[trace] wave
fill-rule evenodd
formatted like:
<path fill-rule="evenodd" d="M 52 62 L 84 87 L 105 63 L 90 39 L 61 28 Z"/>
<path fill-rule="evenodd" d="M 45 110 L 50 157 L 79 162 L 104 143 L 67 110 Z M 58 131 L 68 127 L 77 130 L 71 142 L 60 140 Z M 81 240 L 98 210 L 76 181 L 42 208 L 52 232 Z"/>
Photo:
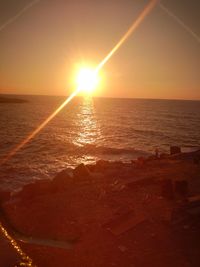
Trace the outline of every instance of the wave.
<path fill-rule="evenodd" d="M 73 152 L 77 153 L 78 152 L 82 154 L 88 154 L 97 156 L 102 155 L 119 155 L 136 156 L 134 157 L 141 156 L 146 156 L 150 155 L 150 153 L 146 151 L 140 150 L 138 150 L 134 148 L 121 148 L 111 147 L 101 146 L 97 146 L 93 144 L 87 144 L 83 146 L 76 146 L 76 150 Z"/>

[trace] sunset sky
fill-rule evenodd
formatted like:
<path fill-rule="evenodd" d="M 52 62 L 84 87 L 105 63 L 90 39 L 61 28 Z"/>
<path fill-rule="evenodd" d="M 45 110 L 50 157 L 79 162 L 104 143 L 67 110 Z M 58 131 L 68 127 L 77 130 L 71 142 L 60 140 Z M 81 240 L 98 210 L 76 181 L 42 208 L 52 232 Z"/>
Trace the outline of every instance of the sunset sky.
<path fill-rule="evenodd" d="M 45 0 L 39 1 L 10 24 L 1 29 L 2 25 L 18 14 L 31 0 L 0 0 L 0 93 L 14 94 L 63 95 L 67 95 L 75 89 L 74 79 L 77 66 L 83 62 L 87 65 L 95 67 L 109 52 L 127 30 L 149 1 L 139 0 Z M 105 65 L 101 74 L 101 83 L 94 96 L 112 97 L 190 99 L 200 99 L 200 43 L 171 17 L 157 6 L 145 19 L 138 28 L 109 61 Z M 200 36 L 200 22 L 199 18 L 200 0 L 163 0 L 162 3 L 175 14 L 196 34 Z"/>

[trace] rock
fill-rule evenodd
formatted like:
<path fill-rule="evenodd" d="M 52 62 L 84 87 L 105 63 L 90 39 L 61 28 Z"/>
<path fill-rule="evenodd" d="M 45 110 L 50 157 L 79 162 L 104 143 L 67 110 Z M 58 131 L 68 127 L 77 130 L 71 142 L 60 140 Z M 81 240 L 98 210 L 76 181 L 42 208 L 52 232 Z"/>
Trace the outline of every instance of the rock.
<path fill-rule="evenodd" d="M 178 146 L 171 146 L 170 149 L 170 154 L 172 155 L 176 154 L 180 154 L 181 152 L 181 148 Z"/>
<path fill-rule="evenodd" d="M 74 168 L 73 174 L 75 178 L 83 178 L 90 177 L 91 175 L 89 169 L 83 164 L 78 165 L 75 169 Z"/>
<path fill-rule="evenodd" d="M 192 160 L 194 163 L 194 158 L 198 158 L 196 159 L 200 158 L 200 150 L 196 150 L 198 151 L 189 152 L 185 152 L 177 154 L 172 155 L 170 158 L 170 159 L 181 160 Z"/>
<path fill-rule="evenodd" d="M 143 157 L 139 157 L 138 156 L 137 161 L 142 164 L 145 162 L 145 158 Z"/>
<path fill-rule="evenodd" d="M 200 156 L 198 155 L 196 156 L 194 156 L 193 160 L 194 164 L 198 165 L 200 162 Z"/>
<path fill-rule="evenodd" d="M 121 183 L 117 180 L 115 180 L 114 183 L 111 184 L 111 188 L 113 189 L 110 189 L 114 192 L 119 192 L 125 189 L 127 187 L 125 185 Z"/>
<path fill-rule="evenodd" d="M 127 247 L 126 247 L 122 245 L 118 246 L 119 250 L 123 253 L 127 251 Z"/>
<path fill-rule="evenodd" d="M 106 167 L 111 163 L 109 161 L 103 160 L 99 160 L 96 162 L 96 166 Z"/>
<path fill-rule="evenodd" d="M 3 190 L 1 191 L 0 192 L 0 205 L 4 202 L 8 201 L 9 200 L 11 196 L 11 192 L 9 191 Z"/>
<path fill-rule="evenodd" d="M 95 172 L 91 173 L 90 177 L 91 176 L 94 180 L 98 180 L 96 179 L 100 180 L 101 178 L 101 180 L 106 176 L 102 173 Z"/>
<path fill-rule="evenodd" d="M 21 191 L 18 192 L 14 195 L 16 196 L 23 199 L 28 199 L 43 195 L 61 192 L 68 190 L 71 184 L 73 179 L 73 175 L 71 171 L 68 169 L 66 169 L 57 174 L 53 180 L 52 181 L 47 179 L 43 180 L 38 180 L 33 183 L 28 184 L 23 187 Z"/>
<path fill-rule="evenodd" d="M 137 189 L 137 187 L 139 187 L 153 185 L 156 183 L 155 179 L 153 177 L 150 177 L 146 178 L 140 178 L 133 181 L 127 183 L 126 186 L 127 186 L 132 189 Z"/>
<path fill-rule="evenodd" d="M 33 198 L 39 195 L 47 194 L 51 193 L 51 181 L 49 180 L 39 180 L 32 183 L 28 184 L 23 187 L 22 190 L 17 193 L 17 197 L 19 197 L 23 199 L 28 199 Z"/>
<path fill-rule="evenodd" d="M 70 177 L 71 178 L 73 178 L 73 170 L 74 172 L 73 168 L 72 171 L 68 169 L 64 169 L 66 170 L 63 170 L 57 174 L 56 175 L 53 179 L 52 181 L 58 180 L 62 179 L 60 180 L 65 179 L 66 179 Z"/>
<path fill-rule="evenodd" d="M 174 198 L 173 184 L 171 179 L 164 179 L 163 181 L 162 179 L 161 190 L 161 195 L 165 198 L 170 200 Z"/>
<path fill-rule="evenodd" d="M 111 166 L 115 167 L 116 168 L 122 168 L 124 165 L 122 161 L 112 161 L 114 162 L 110 162 Z"/>
<path fill-rule="evenodd" d="M 180 196 L 184 198 L 186 198 L 189 192 L 188 183 L 186 180 L 178 180 L 180 181 L 175 181 L 175 193 L 176 193 Z"/>
<path fill-rule="evenodd" d="M 3 204 L 4 217 L 7 223 L 5 228 L 10 229 L 14 229 L 16 233 L 16 238 L 20 238 L 20 236 L 25 236 L 25 240 L 30 239 L 30 244 L 36 244 L 45 245 L 45 249 L 52 246 L 63 248 L 64 243 L 71 243 L 77 242 L 80 237 L 81 233 L 80 225 L 77 221 L 76 211 L 72 209 L 66 194 L 56 194 L 42 195 L 37 198 L 22 199 L 17 197 Z M 58 241 L 60 243 L 53 243 Z M 78 210 L 77 213 L 81 213 Z"/>
<path fill-rule="evenodd" d="M 154 155 L 150 155 L 147 159 L 147 161 L 153 161 L 158 159 L 159 158 Z"/>
<path fill-rule="evenodd" d="M 64 170 L 62 171 L 56 175 L 54 179 L 52 181 L 52 190 L 50 190 L 54 193 L 65 191 L 69 189 L 71 184 L 72 184 L 73 180 L 72 174 L 71 176 L 68 170 Z"/>
<path fill-rule="evenodd" d="M 160 155 L 160 159 L 166 159 L 170 156 L 166 153 L 161 153 Z"/>
<path fill-rule="evenodd" d="M 194 196 L 187 199 L 187 201 L 178 206 L 173 209 L 171 218 L 172 224 L 176 225 L 177 224 L 181 224 L 184 226 L 187 222 L 187 227 L 191 225 L 193 225 L 194 226 L 196 222 L 199 226 L 200 212 L 200 195 L 196 195 L 198 196 Z"/>
<path fill-rule="evenodd" d="M 90 172 L 95 172 L 95 165 L 93 164 L 88 164 L 87 167 L 88 168 Z"/>
<path fill-rule="evenodd" d="M 147 161 L 144 157 L 138 157 L 135 163 L 135 167 L 143 167 L 144 165 Z"/>
<path fill-rule="evenodd" d="M 110 162 L 105 160 L 100 160 L 96 162 L 95 168 L 95 172 L 99 172 L 103 173 L 106 169 L 110 168 Z"/>
<path fill-rule="evenodd" d="M 142 214 L 138 214 L 134 212 L 136 211 L 131 210 L 117 217 L 114 217 L 103 225 L 102 225 L 106 230 L 110 231 L 113 235 L 118 236 L 125 233 L 133 228 L 134 228 L 140 224 L 141 224 L 147 221 L 147 219 L 145 215 L 141 213 Z"/>

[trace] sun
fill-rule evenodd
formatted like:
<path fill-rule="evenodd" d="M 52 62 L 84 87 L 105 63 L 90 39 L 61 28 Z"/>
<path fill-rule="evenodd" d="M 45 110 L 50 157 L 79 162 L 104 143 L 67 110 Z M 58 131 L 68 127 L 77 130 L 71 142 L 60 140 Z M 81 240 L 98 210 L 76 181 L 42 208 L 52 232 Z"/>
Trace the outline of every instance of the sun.
<path fill-rule="evenodd" d="M 96 88 L 99 82 L 99 76 L 97 71 L 94 70 L 96 69 L 86 68 L 88 67 L 84 68 L 86 67 L 80 69 L 77 75 L 77 83 L 79 90 L 86 94 L 92 94 Z"/>

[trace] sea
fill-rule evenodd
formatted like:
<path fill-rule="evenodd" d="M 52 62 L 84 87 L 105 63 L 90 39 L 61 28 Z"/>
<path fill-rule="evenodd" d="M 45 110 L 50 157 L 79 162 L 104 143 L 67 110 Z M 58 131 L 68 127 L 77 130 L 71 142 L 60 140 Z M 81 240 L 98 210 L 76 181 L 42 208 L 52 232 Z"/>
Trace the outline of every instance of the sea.
<path fill-rule="evenodd" d="M 155 153 L 155 149 L 159 149 L 159 153 L 168 153 L 170 145 L 176 145 L 181 146 L 183 151 L 187 151 L 194 150 L 200 147 L 200 101 L 139 99 L 100 98 L 82 97 L 76 97 L 67 105 L 44 127 L 31 139 L 27 139 L 66 99 L 66 97 L 48 96 L 5 96 L 27 100 L 27 103 L 0 103 L 0 163 L 20 144 L 27 140 L 29 141 L 24 145 L 5 162 L 0 168 L 0 187 L 17 190 L 27 183 L 40 179 L 51 179 L 59 172 L 66 168 L 74 167 L 81 163 L 91 164 L 100 159 L 129 162 L 134 159 L 141 156 L 148 156 Z"/>

